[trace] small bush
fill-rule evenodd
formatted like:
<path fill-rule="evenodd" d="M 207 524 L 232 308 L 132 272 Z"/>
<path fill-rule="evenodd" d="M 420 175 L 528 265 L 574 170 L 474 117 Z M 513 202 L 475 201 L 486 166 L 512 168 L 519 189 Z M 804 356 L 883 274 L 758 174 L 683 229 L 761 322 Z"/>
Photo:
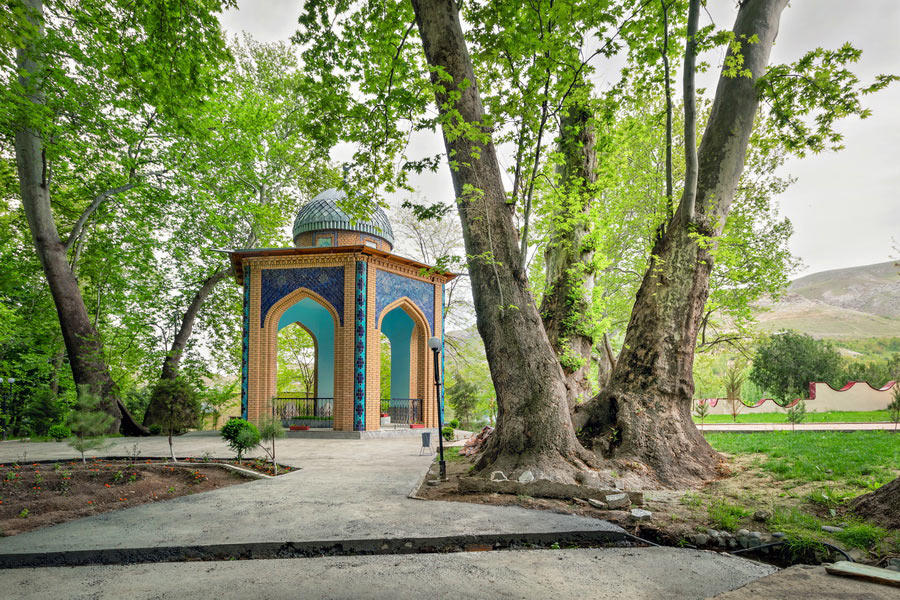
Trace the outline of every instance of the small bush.
<path fill-rule="evenodd" d="M 442 435 L 445 441 L 452 441 L 454 438 L 454 433 L 455 429 L 451 426 L 445 426 L 442 430 Z"/>
<path fill-rule="evenodd" d="M 459 420 L 455 418 L 447 422 L 447 425 L 455 429 L 459 428 Z"/>
<path fill-rule="evenodd" d="M 256 426 L 249 422 L 241 419 L 231 419 L 222 427 L 221 434 L 223 438 L 231 449 L 236 452 L 238 461 L 241 462 L 244 453 L 257 445 L 260 440 L 260 435 Z"/>
<path fill-rule="evenodd" d="M 50 427 L 48 431 L 48 435 L 56 441 L 60 442 L 64 440 L 72 435 L 71 430 L 65 425 L 61 424 L 57 424 Z"/>
<path fill-rule="evenodd" d="M 162 429 L 161 425 L 157 424 L 154 424 L 149 426 L 149 430 L 150 434 L 155 436 L 163 434 L 162 433 Z"/>

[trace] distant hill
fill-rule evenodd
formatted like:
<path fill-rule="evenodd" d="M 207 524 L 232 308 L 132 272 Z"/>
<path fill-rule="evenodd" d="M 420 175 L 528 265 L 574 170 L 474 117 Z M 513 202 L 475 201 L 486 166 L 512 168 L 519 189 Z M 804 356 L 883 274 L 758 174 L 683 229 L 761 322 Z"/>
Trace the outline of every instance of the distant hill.
<path fill-rule="evenodd" d="M 900 269 L 892 262 L 827 271 L 806 276 L 792 282 L 785 295 L 776 303 L 763 301 L 759 305 L 762 310 L 757 315 L 760 331 L 791 329 L 822 338 L 900 337 Z"/>

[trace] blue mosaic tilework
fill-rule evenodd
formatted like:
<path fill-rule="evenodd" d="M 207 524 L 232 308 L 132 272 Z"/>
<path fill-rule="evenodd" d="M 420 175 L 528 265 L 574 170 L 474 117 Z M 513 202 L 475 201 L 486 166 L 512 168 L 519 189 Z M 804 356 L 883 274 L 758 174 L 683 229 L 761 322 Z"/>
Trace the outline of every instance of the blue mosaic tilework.
<path fill-rule="evenodd" d="M 244 419 L 248 419 L 248 386 L 249 354 L 250 308 L 250 267 L 248 264 L 244 269 L 243 305 L 242 338 L 241 389 L 241 412 Z"/>
<path fill-rule="evenodd" d="M 302 267 L 283 269 L 262 269 L 261 274 L 261 304 L 260 327 L 264 326 L 267 313 L 274 304 L 282 298 L 299 288 L 306 288 L 320 295 L 335 308 L 339 316 L 341 326 L 343 326 L 344 295 L 344 269 L 341 265 L 337 267 Z"/>
<path fill-rule="evenodd" d="M 376 318 L 380 317 L 384 308 L 391 303 L 406 296 L 424 313 L 430 327 L 429 334 L 434 332 L 435 317 L 434 313 L 435 295 L 435 288 L 433 284 L 386 271 L 376 270 Z"/>
<path fill-rule="evenodd" d="M 367 268 L 367 262 L 359 261 L 356 265 L 355 300 L 355 324 L 354 399 L 354 431 L 365 431 L 366 374 L 366 338 Z"/>

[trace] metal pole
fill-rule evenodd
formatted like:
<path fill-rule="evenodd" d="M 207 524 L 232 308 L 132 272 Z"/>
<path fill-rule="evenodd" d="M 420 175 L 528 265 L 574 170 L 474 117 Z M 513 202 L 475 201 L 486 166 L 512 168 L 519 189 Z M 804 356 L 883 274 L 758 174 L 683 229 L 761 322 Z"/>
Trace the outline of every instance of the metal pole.
<path fill-rule="evenodd" d="M 434 375 L 436 395 L 436 405 L 438 413 L 438 418 L 439 424 L 438 429 L 439 451 L 439 471 L 441 480 L 447 480 L 446 465 L 444 458 L 442 413 L 440 405 L 440 379 L 439 348 L 433 348 L 434 370 Z"/>

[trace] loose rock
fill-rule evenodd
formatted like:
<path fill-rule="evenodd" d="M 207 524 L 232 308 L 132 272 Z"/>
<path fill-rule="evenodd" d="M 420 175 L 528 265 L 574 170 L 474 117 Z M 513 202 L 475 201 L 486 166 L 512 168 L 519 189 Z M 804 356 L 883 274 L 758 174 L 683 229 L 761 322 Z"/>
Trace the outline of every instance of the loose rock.
<path fill-rule="evenodd" d="M 825 525 L 821 527 L 823 531 L 830 533 L 838 533 L 843 531 L 845 530 L 841 527 Z"/>
<path fill-rule="evenodd" d="M 630 512 L 632 519 L 636 521 L 649 521 L 652 516 L 652 512 L 642 509 L 637 508 L 633 508 Z"/>
<path fill-rule="evenodd" d="M 518 478 L 519 483 L 528 483 L 534 481 L 535 478 L 533 473 L 530 471 L 524 471 Z"/>
<path fill-rule="evenodd" d="M 694 543 L 698 546 L 706 546 L 709 540 L 709 536 L 705 534 L 700 533 L 693 536 Z"/>
<path fill-rule="evenodd" d="M 772 517 L 772 512 L 765 510 L 759 510 L 754 513 L 752 517 L 754 521 L 762 522 L 766 521 Z"/>
<path fill-rule="evenodd" d="M 605 501 L 609 508 L 614 509 L 622 509 L 630 507 L 631 501 L 628 495 L 624 493 L 618 494 L 609 494 L 605 496 Z"/>
<path fill-rule="evenodd" d="M 606 503 L 592 498 L 587 499 L 587 503 L 596 508 L 603 510 L 609 509 L 609 505 Z"/>

